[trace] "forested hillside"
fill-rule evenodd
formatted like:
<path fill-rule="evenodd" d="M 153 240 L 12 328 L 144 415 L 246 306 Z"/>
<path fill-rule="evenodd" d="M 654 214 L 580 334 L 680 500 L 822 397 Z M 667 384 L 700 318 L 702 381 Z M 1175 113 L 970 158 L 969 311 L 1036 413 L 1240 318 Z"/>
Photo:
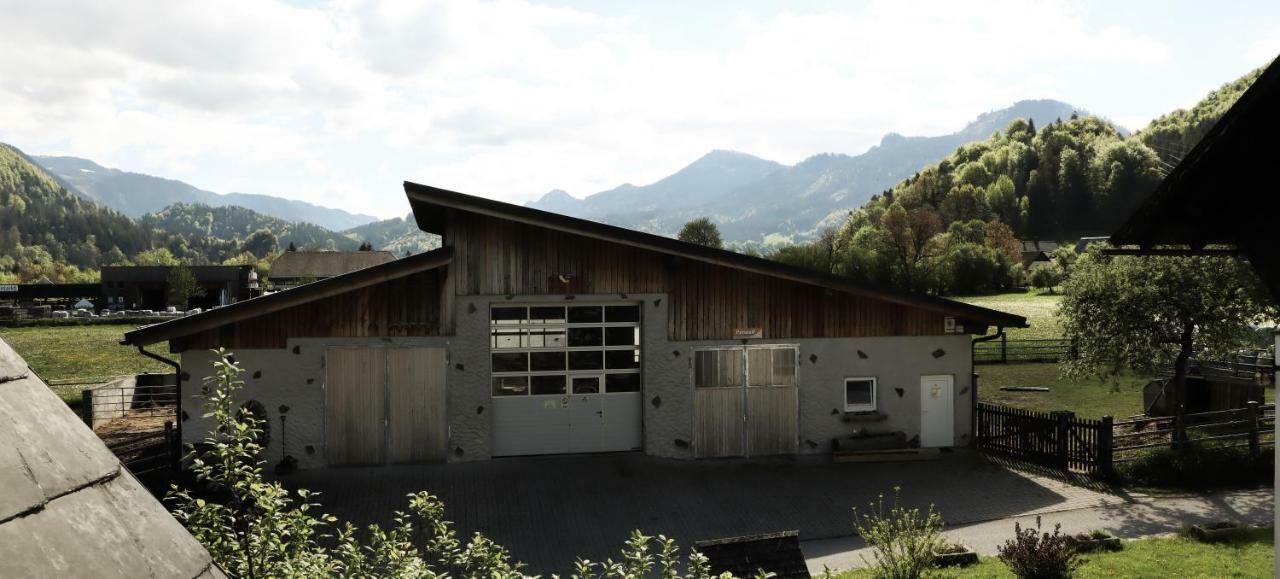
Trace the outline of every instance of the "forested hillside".
<path fill-rule="evenodd" d="M 368 241 L 377 249 L 389 251 L 400 257 L 410 254 L 416 254 L 438 248 L 441 243 L 439 237 L 419 230 L 411 214 L 405 217 L 382 220 L 345 230 L 341 234 L 351 239 Z"/>
<path fill-rule="evenodd" d="M 227 240 L 243 240 L 260 231 L 270 232 L 275 238 L 279 247 L 286 247 L 291 244 L 300 249 L 355 250 L 360 244 L 360 240 L 347 237 L 311 223 L 291 222 L 237 206 L 211 207 L 203 204 L 177 203 L 157 212 L 144 215 L 140 220 L 142 225 L 151 229 L 159 229 L 189 237 L 210 237 Z"/>
<path fill-rule="evenodd" d="M 1177 150 L 1189 150 L 1257 77 L 1260 69 L 1211 93 L 1190 111 L 1175 111 L 1156 120 L 1140 133 L 1127 137 L 1111 123 L 1095 117 L 1073 115 L 1041 127 L 1020 118 L 986 140 L 962 145 L 940 162 L 924 168 L 850 213 L 840 228 L 827 231 L 817 242 L 784 248 L 772 254 L 775 259 L 854 277 L 862 280 L 934 293 L 973 293 L 1009 287 L 1023 281 L 1017 239 L 1072 241 L 1084 235 L 1105 235 L 1124 220 L 1178 160 Z M 1146 143 L 1160 147 L 1160 154 Z"/>
<path fill-rule="evenodd" d="M 1137 134 L 1138 138 L 1156 152 L 1166 164 L 1173 165 L 1193 147 L 1256 79 L 1262 74 L 1263 68 L 1259 68 L 1209 94 L 1189 110 L 1179 109 L 1158 118 Z"/>
<path fill-rule="evenodd" d="M 197 240 L 193 244 L 182 237 L 147 229 L 118 212 L 98 206 L 71 193 L 17 149 L 0 143 L 0 279 L 8 283 L 37 280 L 45 276 L 56 283 L 97 279 L 96 269 L 102 264 L 121 262 L 140 256 L 147 257 L 149 250 L 163 248 L 181 259 L 201 259 L 222 249 L 217 241 Z"/>

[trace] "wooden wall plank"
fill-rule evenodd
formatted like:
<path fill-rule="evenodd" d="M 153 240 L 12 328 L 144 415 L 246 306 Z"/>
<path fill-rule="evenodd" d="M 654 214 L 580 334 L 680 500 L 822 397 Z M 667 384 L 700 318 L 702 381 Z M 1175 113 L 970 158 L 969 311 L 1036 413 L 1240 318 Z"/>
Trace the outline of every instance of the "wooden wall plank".
<path fill-rule="evenodd" d="M 385 401 L 384 392 L 386 359 L 383 348 L 331 348 L 326 350 L 325 379 L 325 455 L 331 465 L 383 464 L 384 460 Z"/>

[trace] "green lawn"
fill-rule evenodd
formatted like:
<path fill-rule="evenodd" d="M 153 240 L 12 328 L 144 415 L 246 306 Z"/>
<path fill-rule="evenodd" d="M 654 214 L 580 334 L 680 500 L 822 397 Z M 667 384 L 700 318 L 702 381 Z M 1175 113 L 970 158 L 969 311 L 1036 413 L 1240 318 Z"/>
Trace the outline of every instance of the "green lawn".
<path fill-rule="evenodd" d="M 1059 320 L 1054 316 L 1062 295 L 1056 294 L 1051 295 L 1034 292 L 1013 293 L 978 296 L 958 297 L 952 298 L 959 301 L 1026 317 L 1031 327 L 1020 329 L 1008 329 L 1006 333 L 1010 339 L 1029 339 L 1062 338 Z"/>
<path fill-rule="evenodd" d="M 1274 578 L 1275 555 L 1273 550 L 1274 534 L 1272 527 L 1254 530 L 1247 538 L 1228 543 L 1207 544 L 1180 537 L 1158 538 L 1126 541 L 1123 551 L 1086 555 L 1084 563 L 1074 576 L 1081 579 L 1122 577 L 1127 578 Z M 984 557 L 977 565 L 965 568 L 940 571 L 936 576 L 950 578 L 1010 578 L 1015 577 L 1003 563 L 994 557 Z M 860 579 L 872 577 L 869 570 L 853 570 L 834 575 L 840 579 Z"/>
<path fill-rule="evenodd" d="M 1074 380 L 1061 378 L 1058 363 L 1023 363 L 1018 364 L 992 364 L 975 366 L 975 372 L 979 374 L 979 397 L 980 401 L 1040 411 L 1069 410 L 1084 418 L 1097 418 L 1107 415 L 1120 419 L 1143 413 L 1142 390 L 1150 378 L 1127 374 L 1103 383 L 1096 378 Z M 1050 392 L 1009 392 L 998 389 L 1006 386 L 1027 386 L 1048 387 Z"/>
<path fill-rule="evenodd" d="M 112 377 L 147 372 L 170 372 L 173 368 L 140 355 L 135 348 L 118 345 L 124 333 L 136 327 L 128 324 L 59 326 L 11 328 L 0 327 L 0 338 L 10 344 L 40 377 L 47 381 L 60 382 L 99 382 Z M 78 404 L 82 385 L 52 386 L 62 398 L 70 403 Z M 170 357 L 165 347 L 152 350 Z"/>
<path fill-rule="evenodd" d="M 1009 364 L 984 364 L 975 366 L 975 372 L 979 374 L 979 401 L 1039 411 L 1070 410 L 1083 418 L 1099 418 L 1107 414 L 1119 419 L 1144 413 L 1142 390 L 1151 378 L 1128 373 L 1104 382 L 1096 378 L 1066 379 L 1061 377 L 1058 363 L 1013 363 Z M 1008 386 L 1048 387 L 1050 392 L 1017 392 L 1001 391 L 1000 387 Z M 1275 388 L 1266 388 L 1265 395 L 1268 403 L 1275 402 Z"/>

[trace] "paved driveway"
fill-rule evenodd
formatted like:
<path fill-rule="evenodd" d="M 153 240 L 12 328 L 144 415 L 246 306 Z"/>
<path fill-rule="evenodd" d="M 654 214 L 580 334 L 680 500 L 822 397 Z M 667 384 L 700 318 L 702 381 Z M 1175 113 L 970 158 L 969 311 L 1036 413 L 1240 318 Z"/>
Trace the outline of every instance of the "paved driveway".
<path fill-rule="evenodd" d="M 326 511 L 358 524 L 373 522 L 389 524 L 393 510 L 406 508 L 405 494 L 426 489 L 446 502 L 446 515 L 465 537 L 478 530 L 505 546 L 534 573 L 568 572 L 577 555 L 599 561 L 613 555 L 632 529 L 673 537 L 685 548 L 696 540 L 798 528 L 804 541 L 852 535 L 850 510 L 900 485 L 904 504 L 935 504 L 949 525 L 1121 502 L 1120 498 L 995 466 L 974 453 L 964 450 L 943 454 L 940 460 L 897 464 L 832 464 L 827 456 L 766 460 L 681 461 L 656 458 L 635 453 L 506 459 L 460 464 L 309 470 L 287 477 L 286 484 L 319 491 Z"/>

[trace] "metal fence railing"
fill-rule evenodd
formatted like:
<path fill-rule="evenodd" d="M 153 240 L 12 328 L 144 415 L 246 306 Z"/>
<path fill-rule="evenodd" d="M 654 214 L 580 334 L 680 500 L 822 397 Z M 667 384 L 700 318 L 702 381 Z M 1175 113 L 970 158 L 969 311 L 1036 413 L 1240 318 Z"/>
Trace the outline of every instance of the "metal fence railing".
<path fill-rule="evenodd" d="M 1062 339 L 1025 339 L 1011 340 L 1003 337 L 1000 341 L 974 342 L 973 358 L 974 364 L 987 364 L 1021 362 L 1057 362 L 1062 360 L 1068 351 L 1070 344 L 1068 340 Z"/>

